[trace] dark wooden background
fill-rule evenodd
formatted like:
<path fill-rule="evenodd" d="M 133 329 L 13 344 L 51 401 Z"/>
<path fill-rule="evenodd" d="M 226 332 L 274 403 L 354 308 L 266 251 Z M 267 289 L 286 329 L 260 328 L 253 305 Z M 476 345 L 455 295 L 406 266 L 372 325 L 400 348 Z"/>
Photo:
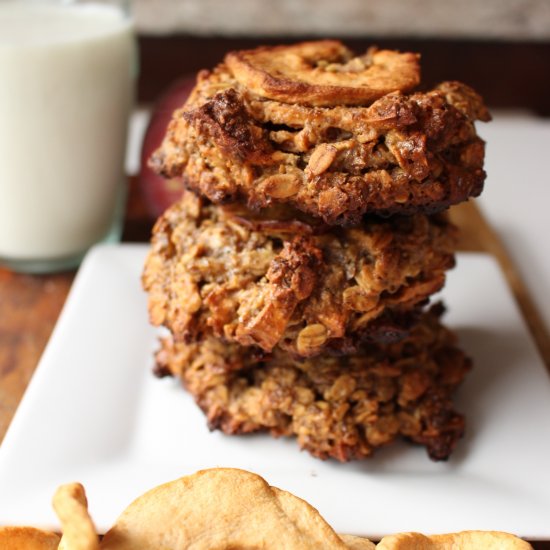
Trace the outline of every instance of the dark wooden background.
<path fill-rule="evenodd" d="M 363 52 L 372 44 L 385 48 L 395 48 L 405 51 L 415 51 L 422 54 L 423 83 L 430 86 L 446 79 L 461 80 L 475 88 L 492 108 L 531 109 L 541 116 L 550 116 L 550 42 L 510 42 L 422 39 L 343 38 L 344 42 L 357 52 Z M 276 39 L 178 36 L 161 37 L 145 36 L 139 39 L 141 64 L 139 82 L 139 99 L 143 102 L 152 102 L 169 84 L 182 75 L 193 74 L 199 69 L 212 67 L 221 60 L 228 50 L 254 47 L 260 44 L 272 44 L 297 41 L 297 38 L 287 39 L 283 37 Z M 309 39 L 305 36 L 299 39 Z"/>

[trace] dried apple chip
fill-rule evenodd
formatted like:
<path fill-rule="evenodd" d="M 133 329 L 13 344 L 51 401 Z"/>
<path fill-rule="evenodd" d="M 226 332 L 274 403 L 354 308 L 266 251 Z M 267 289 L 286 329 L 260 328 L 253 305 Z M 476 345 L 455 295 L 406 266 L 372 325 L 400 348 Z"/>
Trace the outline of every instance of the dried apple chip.
<path fill-rule="evenodd" d="M 467 550 L 532 550 L 531 545 L 515 536 L 504 532 L 488 531 L 464 531 L 455 533 L 427 536 L 417 533 L 402 533 L 384 537 L 376 547 L 377 550 L 454 550 L 458 549 Z"/>
<path fill-rule="evenodd" d="M 31 527 L 8 526 L 6 527 L 0 527 L 0 549 L 5 550 L 57 550 L 60 539 L 55 533 L 45 531 Z"/>
<path fill-rule="evenodd" d="M 99 550 L 99 545 L 98 536 L 91 518 L 89 514 L 87 501 L 84 489 L 78 482 L 59 486 L 53 498 L 53 506 L 58 517 L 62 525 L 63 535 L 59 546 L 59 550 Z"/>
<path fill-rule="evenodd" d="M 357 57 L 340 42 L 333 40 L 322 40 L 291 45 L 262 47 L 251 50 L 230 52 L 224 60 L 235 77 L 242 85 L 260 96 L 288 103 L 304 103 L 316 106 L 349 105 L 365 105 L 391 92 L 410 90 L 420 82 L 419 55 L 411 53 L 401 53 L 396 51 L 371 49 L 365 55 Z"/>
<path fill-rule="evenodd" d="M 155 488 L 138 498 L 123 512 L 112 529 L 107 532 L 101 544 L 101 550 L 172 550 L 191 547 L 195 550 L 216 550 L 261 548 L 310 549 L 342 550 L 349 548 L 313 507 L 299 498 L 287 492 L 271 487 L 259 476 L 242 470 L 222 468 L 202 471 Z"/>

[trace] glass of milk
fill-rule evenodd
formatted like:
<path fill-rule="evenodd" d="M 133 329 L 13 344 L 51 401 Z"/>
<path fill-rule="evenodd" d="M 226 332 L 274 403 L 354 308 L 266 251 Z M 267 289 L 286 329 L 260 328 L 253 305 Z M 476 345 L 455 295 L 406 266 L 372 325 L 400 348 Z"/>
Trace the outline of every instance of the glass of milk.
<path fill-rule="evenodd" d="M 120 239 L 125 190 L 124 163 L 129 113 L 133 102 L 137 54 L 132 22 L 125 1 L 0 0 L 0 264 L 22 272 L 44 272 L 60 270 L 76 266 L 90 247 L 97 242 Z"/>

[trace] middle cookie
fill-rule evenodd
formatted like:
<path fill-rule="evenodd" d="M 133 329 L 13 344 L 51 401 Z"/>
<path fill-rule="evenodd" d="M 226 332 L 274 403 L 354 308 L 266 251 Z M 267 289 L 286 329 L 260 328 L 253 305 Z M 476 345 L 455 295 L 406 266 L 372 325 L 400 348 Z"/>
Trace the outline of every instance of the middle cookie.
<path fill-rule="evenodd" d="M 368 219 L 355 228 L 330 228 L 315 221 L 296 218 L 296 212 L 283 211 L 252 213 L 240 207 L 215 206 L 187 191 L 180 202 L 169 208 L 158 221 L 153 232 L 152 248 L 145 266 L 142 283 L 149 294 L 149 312 L 153 324 L 166 326 L 178 340 L 199 341 L 212 335 L 247 346 L 257 346 L 268 352 L 277 346 L 296 355 L 305 357 L 333 351 L 348 353 L 364 340 L 388 341 L 405 335 L 418 307 L 443 286 L 446 270 L 454 266 L 455 229 L 443 215 L 427 216 L 422 214 L 388 219 Z"/>

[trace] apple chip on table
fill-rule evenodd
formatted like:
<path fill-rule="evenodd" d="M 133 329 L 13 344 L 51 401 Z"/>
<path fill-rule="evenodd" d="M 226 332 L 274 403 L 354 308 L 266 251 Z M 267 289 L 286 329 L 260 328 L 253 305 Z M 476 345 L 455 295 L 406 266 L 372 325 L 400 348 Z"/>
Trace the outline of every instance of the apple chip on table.
<path fill-rule="evenodd" d="M 0 548 L 3 550 L 54 550 L 59 548 L 60 537 L 56 534 L 31 527 L 7 526 L 9 527 L 0 527 Z"/>
<path fill-rule="evenodd" d="M 259 549 L 280 548 L 302 550 L 323 548 L 329 550 L 400 550 L 511 549 L 526 550 L 532 547 L 528 543 L 510 534 L 498 532 L 469 531 L 444 535 L 425 536 L 418 533 L 404 533 L 383 538 L 377 545 L 362 537 L 337 534 L 311 505 L 290 493 L 271 486 L 260 476 L 243 470 L 222 468 L 201 471 L 154 488 L 138 498 L 121 514 L 113 527 L 100 540 L 88 510 L 84 488 L 78 482 L 61 486 L 54 496 L 53 505 L 62 526 L 63 535 L 61 541 L 56 534 L 29 527 L 0 527 L 0 549 L 5 550 L 25 549 L 32 550 L 174 550 L 185 549 L 202 550 Z"/>

